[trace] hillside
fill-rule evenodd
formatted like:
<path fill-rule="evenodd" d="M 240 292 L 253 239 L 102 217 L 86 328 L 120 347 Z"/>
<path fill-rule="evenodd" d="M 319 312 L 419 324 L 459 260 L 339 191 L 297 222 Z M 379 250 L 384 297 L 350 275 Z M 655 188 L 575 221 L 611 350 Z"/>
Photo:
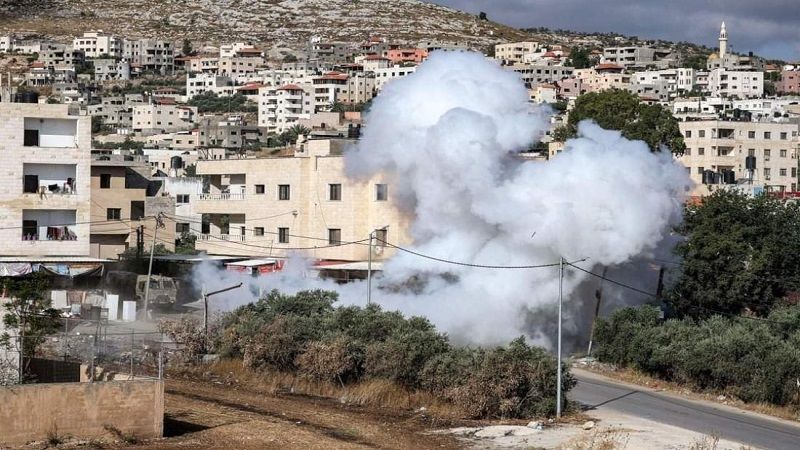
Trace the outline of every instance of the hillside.
<path fill-rule="evenodd" d="M 322 36 L 330 40 L 358 41 L 376 34 L 396 42 L 416 43 L 423 39 L 469 42 L 479 48 L 493 43 L 526 38 L 527 33 L 452 9 L 415 0 L 149 0 L 133 2 L 128 0 L 0 0 L 0 33 L 27 31 L 53 38 L 69 38 L 90 30 L 98 29 L 130 37 L 154 37 L 178 40 L 186 38 L 196 42 L 227 42 L 245 40 L 257 42 L 267 47 L 297 47 L 311 36 Z"/>

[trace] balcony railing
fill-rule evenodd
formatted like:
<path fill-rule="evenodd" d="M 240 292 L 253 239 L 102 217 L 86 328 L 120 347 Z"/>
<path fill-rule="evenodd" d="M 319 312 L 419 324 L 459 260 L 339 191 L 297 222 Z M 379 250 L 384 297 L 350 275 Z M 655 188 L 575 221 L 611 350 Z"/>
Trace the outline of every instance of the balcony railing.
<path fill-rule="evenodd" d="M 209 241 L 218 240 L 236 242 L 245 242 L 245 235 L 239 235 L 221 234 L 217 235 L 207 234 L 199 234 L 199 241 Z"/>
<path fill-rule="evenodd" d="M 67 226 L 41 226 L 37 228 L 23 228 L 22 237 L 22 241 L 77 241 L 77 236 L 74 230 Z"/>
<path fill-rule="evenodd" d="M 23 182 L 23 193 L 39 194 L 41 196 L 54 194 L 59 195 L 72 195 L 76 194 L 76 184 L 74 180 L 66 180 L 62 181 L 57 181 L 42 183 L 40 184 L 35 181 L 32 183 Z"/>
<path fill-rule="evenodd" d="M 246 194 L 242 193 L 202 193 L 199 197 L 200 200 L 244 200 Z"/>

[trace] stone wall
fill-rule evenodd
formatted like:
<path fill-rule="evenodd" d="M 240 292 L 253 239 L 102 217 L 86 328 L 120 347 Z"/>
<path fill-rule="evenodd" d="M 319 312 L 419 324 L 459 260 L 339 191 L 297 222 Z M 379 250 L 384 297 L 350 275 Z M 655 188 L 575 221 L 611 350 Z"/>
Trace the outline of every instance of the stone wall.
<path fill-rule="evenodd" d="M 84 383 L 33 384 L 0 388 L 0 446 L 15 446 L 38 440 L 46 440 L 49 434 L 73 438 L 110 436 L 109 430 L 116 430 L 125 435 L 139 439 L 161 437 L 163 432 L 164 398 L 163 380 L 154 379 Z"/>

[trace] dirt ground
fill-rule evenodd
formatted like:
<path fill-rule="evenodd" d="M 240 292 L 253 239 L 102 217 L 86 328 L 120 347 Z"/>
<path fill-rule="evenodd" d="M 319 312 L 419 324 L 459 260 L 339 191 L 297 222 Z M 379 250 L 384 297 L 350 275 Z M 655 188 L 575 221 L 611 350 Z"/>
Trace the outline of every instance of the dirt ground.
<path fill-rule="evenodd" d="M 438 448 L 447 449 L 463 448 L 465 443 L 452 436 L 428 433 L 445 425 L 433 422 L 419 413 L 403 413 L 340 404 L 334 400 L 295 395 L 273 396 L 250 391 L 245 388 L 204 382 L 172 379 L 167 381 L 165 405 L 165 438 L 146 442 L 132 447 L 139 449 L 210 449 L 214 448 L 247 449 L 355 449 L 377 448 L 408 449 Z"/>

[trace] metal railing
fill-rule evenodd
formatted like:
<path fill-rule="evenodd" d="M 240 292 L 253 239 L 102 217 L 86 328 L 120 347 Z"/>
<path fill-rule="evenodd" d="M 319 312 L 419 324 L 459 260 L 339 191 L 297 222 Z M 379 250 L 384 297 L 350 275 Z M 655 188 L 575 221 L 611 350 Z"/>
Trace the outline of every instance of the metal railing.
<path fill-rule="evenodd" d="M 219 240 L 237 242 L 245 242 L 245 235 L 220 234 L 216 235 L 205 233 L 199 235 L 199 240 L 202 241 Z"/>
<path fill-rule="evenodd" d="M 246 194 L 242 193 L 202 193 L 198 196 L 200 200 L 244 200 Z"/>

